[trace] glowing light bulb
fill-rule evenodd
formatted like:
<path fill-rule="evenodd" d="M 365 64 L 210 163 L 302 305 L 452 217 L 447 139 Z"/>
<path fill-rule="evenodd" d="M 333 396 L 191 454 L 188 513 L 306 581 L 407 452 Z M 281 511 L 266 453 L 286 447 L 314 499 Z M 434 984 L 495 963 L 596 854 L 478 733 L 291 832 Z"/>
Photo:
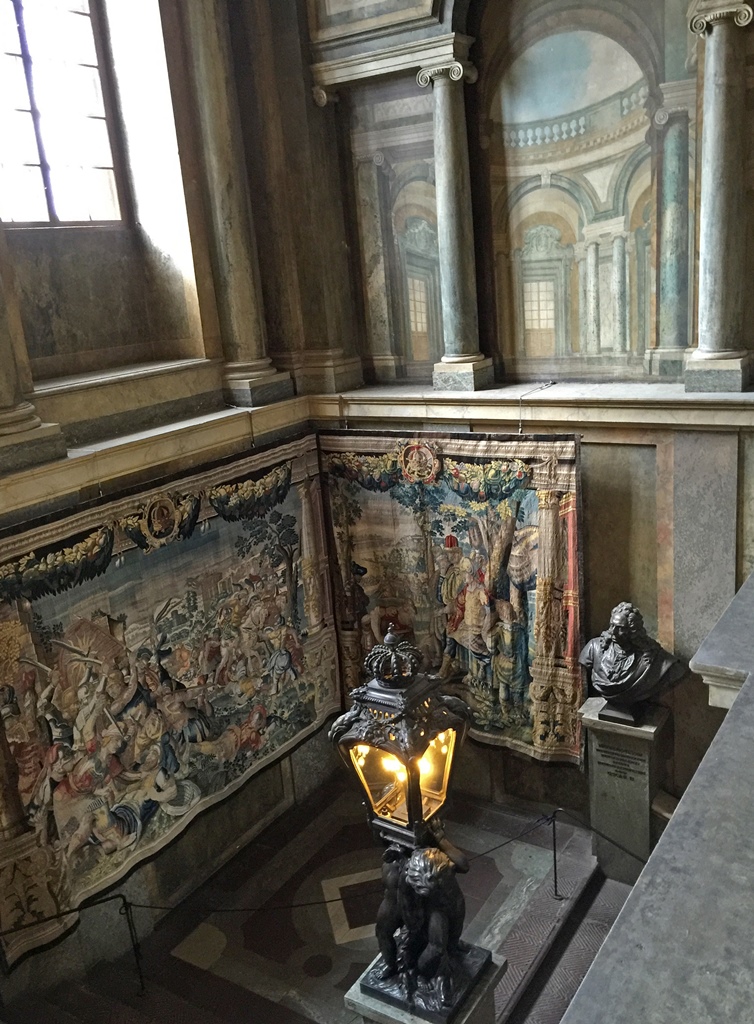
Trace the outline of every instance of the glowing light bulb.
<path fill-rule="evenodd" d="M 399 773 L 403 767 L 400 761 L 392 755 L 387 755 L 382 758 L 382 766 L 388 771 Z"/>
<path fill-rule="evenodd" d="M 419 762 L 419 768 L 421 774 L 425 774 L 431 771 L 432 767 L 432 764 L 429 758 L 425 757 L 422 757 Z"/>
<path fill-rule="evenodd" d="M 369 753 L 370 747 L 367 745 L 360 744 L 356 746 L 356 751 L 359 756 L 364 757 Z"/>
<path fill-rule="evenodd" d="M 441 748 L 442 755 L 443 754 L 447 754 L 448 750 L 448 748 L 447 744 L 443 744 Z"/>

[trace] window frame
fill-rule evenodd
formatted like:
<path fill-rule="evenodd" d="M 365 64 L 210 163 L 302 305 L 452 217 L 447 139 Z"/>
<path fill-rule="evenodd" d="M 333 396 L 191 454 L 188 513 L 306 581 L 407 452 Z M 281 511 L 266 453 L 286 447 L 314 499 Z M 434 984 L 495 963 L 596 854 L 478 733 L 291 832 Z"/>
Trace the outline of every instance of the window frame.
<path fill-rule="evenodd" d="M 50 178 L 50 166 L 46 158 L 44 142 L 39 125 L 40 113 L 35 101 L 31 69 L 32 58 L 29 49 L 25 31 L 19 32 L 21 56 L 31 108 L 31 114 L 40 162 L 40 167 L 49 219 L 33 221 L 1 220 L 2 228 L 7 231 L 22 230 L 60 230 L 88 228 L 100 229 L 132 227 L 135 221 L 133 196 L 126 154 L 124 125 L 116 87 L 109 31 L 103 0 L 88 0 L 93 39 L 102 94 L 105 124 L 113 162 L 113 174 L 120 215 L 117 219 L 60 220 L 55 210 L 55 197 Z M 24 0 L 8 0 L 17 12 L 18 5 L 23 10 Z"/>

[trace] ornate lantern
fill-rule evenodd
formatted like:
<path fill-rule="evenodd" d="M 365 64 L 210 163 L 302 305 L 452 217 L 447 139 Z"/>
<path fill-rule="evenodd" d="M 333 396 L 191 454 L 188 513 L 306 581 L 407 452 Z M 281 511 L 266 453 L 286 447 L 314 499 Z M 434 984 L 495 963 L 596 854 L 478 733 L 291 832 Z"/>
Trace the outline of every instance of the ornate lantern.
<path fill-rule="evenodd" d="M 445 837 L 440 814 L 448 798 L 454 760 L 467 734 L 469 709 L 463 700 L 436 692 L 441 679 L 417 673 L 422 654 L 412 645 L 399 639 L 391 625 L 383 644 L 375 646 L 364 661 L 371 681 L 352 692 L 353 707 L 335 722 L 329 735 L 362 786 L 372 828 L 387 845 L 383 858 L 384 893 L 375 928 L 381 954 L 359 980 L 360 992 L 432 1021 L 447 1022 L 455 1015 L 492 958 L 489 951 L 460 942 L 466 907 L 455 873 L 468 871 L 468 860 Z"/>
<path fill-rule="evenodd" d="M 364 790 L 372 827 L 382 840 L 411 848 L 426 845 L 437 845 L 442 838 L 442 826 L 438 815 L 447 800 L 454 757 L 464 740 L 468 726 L 468 706 L 459 698 L 437 695 L 438 678 L 416 674 L 422 656 L 417 649 L 394 634 L 391 627 L 382 644 L 375 646 L 365 660 L 365 667 L 371 678 L 366 686 L 352 692 L 354 707 L 334 723 L 331 734 L 346 764 L 354 770 Z"/>

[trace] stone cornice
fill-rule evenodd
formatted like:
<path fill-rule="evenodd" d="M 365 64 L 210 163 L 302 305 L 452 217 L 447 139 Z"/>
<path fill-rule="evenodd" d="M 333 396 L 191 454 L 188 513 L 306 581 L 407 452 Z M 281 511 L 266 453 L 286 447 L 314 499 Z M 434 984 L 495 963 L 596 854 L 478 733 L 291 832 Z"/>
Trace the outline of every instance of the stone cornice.
<path fill-rule="evenodd" d="M 703 35 L 713 27 L 715 23 L 725 20 L 731 19 L 741 28 L 751 23 L 754 16 L 754 12 L 748 3 L 738 2 L 731 3 L 730 0 L 694 0 L 689 10 L 689 23 L 691 32 L 698 35 Z"/>
<path fill-rule="evenodd" d="M 399 72 L 413 72 L 421 68 L 447 65 L 457 62 L 465 63 L 472 38 L 458 33 L 450 33 L 445 35 L 430 36 L 383 49 L 364 52 L 355 55 L 318 62 L 311 67 L 315 85 L 324 89 Z"/>

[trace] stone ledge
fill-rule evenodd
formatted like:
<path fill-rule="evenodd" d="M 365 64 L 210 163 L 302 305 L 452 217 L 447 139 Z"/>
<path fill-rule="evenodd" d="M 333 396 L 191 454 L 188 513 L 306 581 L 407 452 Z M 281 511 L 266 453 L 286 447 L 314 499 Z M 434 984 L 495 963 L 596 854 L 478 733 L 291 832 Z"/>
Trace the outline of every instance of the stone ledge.
<path fill-rule="evenodd" d="M 652 855 L 566 1013 L 561 1024 L 712 1024 L 754 1021 L 754 975 L 751 970 L 751 921 L 754 916 L 754 853 L 750 825 L 754 817 L 754 679 L 747 679 L 730 714 L 726 717 Z"/>
<path fill-rule="evenodd" d="M 531 393 L 536 382 L 517 383 L 464 394 L 438 391 L 429 386 L 397 385 L 370 386 L 336 395 L 314 395 L 310 397 L 311 417 L 319 420 L 347 418 L 352 426 L 357 421 L 367 427 L 371 419 L 386 424 L 393 419 L 399 428 L 406 421 L 424 423 L 440 421 L 449 426 L 455 421 L 466 430 L 470 422 L 476 430 L 517 431 L 519 419 L 519 403 L 523 398 L 523 429 L 530 432 L 549 427 L 569 431 L 580 427 L 597 426 L 606 428 L 631 426 L 664 429 L 754 429 L 754 392 L 705 394 L 687 393 L 682 385 L 658 381 L 643 383 L 559 383 L 540 393 Z"/>
<path fill-rule="evenodd" d="M 121 434 L 132 433 L 135 426 L 147 429 L 223 408 L 222 364 L 219 360 L 189 359 L 135 365 L 102 372 L 84 374 L 37 383 L 30 397 L 42 419 L 60 424 L 70 447 Z"/>
<path fill-rule="evenodd" d="M 701 675 L 709 690 L 709 703 L 713 706 L 730 709 L 739 691 L 754 670 L 754 632 L 751 627 L 754 620 L 754 574 L 752 574 L 737 593 L 719 620 L 705 639 L 690 662 L 691 670 Z"/>

